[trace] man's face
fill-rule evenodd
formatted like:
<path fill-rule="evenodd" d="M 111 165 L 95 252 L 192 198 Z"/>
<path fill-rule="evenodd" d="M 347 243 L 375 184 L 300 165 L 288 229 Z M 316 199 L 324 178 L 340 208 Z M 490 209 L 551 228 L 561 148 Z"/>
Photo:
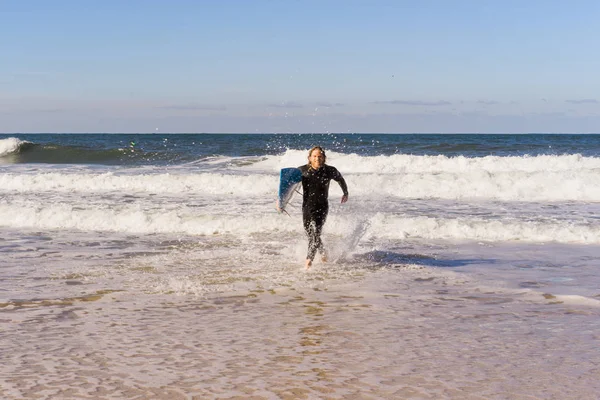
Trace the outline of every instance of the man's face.
<path fill-rule="evenodd" d="M 323 166 L 323 165 L 325 161 L 325 157 L 323 153 L 318 149 L 314 149 L 311 153 L 309 157 L 309 161 L 312 168 L 314 169 L 318 169 Z"/>

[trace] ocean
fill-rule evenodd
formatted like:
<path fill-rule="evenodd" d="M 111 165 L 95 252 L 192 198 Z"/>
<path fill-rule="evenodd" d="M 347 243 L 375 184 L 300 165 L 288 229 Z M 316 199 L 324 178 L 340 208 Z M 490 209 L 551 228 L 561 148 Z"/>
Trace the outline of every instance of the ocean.
<path fill-rule="evenodd" d="M 600 383 L 600 135 L 276 134 L 6 134 L 0 135 L 0 399 L 599 399 Z M 342 173 L 349 187 L 349 202 L 340 205 L 341 189 L 332 181 L 330 191 L 330 210 L 323 237 L 331 260 L 304 270 L 307 241 L 302 226 L 300 195 L 291 200 L 288 216 L 275 211 L 279 169 L 303 165 L 313 144 L 325 147 L 328 162 Z"/>

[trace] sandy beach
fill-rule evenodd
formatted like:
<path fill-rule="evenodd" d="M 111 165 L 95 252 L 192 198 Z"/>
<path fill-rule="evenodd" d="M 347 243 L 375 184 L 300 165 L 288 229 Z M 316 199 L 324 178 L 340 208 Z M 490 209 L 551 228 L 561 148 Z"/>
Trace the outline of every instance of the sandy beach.
<path fill-rule="evenodd" d="M 338 284 L 324 280 L 322 265 L 307 273 L 298 287 L 287 287 L 193 299 L 177 296 L 129 295 L 123 292 L 107 292 L 87 297 L 2 304 L 1 313 L 2 338 L 1 397 L 10 399 L 460 399 L 595 399 L 600 389 L 597 321 L 599 314 L 597 307 L 574 307 L 542 294 L 529 291 L 488 291 L 452 273 L 399 264 L 391 268 L 367 271 L 351 283 Z M 574 323 L 580 328 L 575 332 L 568 327 Z"/>

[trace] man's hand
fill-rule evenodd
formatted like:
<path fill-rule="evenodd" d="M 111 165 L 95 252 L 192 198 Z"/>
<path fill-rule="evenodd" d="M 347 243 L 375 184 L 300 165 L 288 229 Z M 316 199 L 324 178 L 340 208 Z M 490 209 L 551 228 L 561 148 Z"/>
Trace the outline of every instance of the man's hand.
<path fill-rule="evenodd" d="M 342 204 L 347 202 L 348 198 L 348 195 L 343 195 L 341 199 L 341 202 Z"/>

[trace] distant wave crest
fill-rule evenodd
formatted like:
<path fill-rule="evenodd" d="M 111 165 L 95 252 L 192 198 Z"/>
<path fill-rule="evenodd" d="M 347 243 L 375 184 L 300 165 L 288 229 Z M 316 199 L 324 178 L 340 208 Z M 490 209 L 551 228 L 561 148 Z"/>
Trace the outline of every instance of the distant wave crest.
<path fill-rule="evenodd" d="M 112 231 L 126 233 L 183 233 L 193 235 L 211 235 L 216 233 L 233 234 L 242 236 L 260 233 L 275 232 L 301 233 L 300 223 L 282 224 L 281 216 L 274 212 L 267 212 L 263 209 L 252 212 L 221 212 L 214 210 L 208 213 L 202 213 L 195 207 L 182 206 L 177 208 L 154 208 L 137 204 L 121 204 L 117 207 L 107 207 L 103 205 L 93 205 L 47 204 L 38 200 L 27 200 L 16 203 L 0 202 L 0 226 L 18 229 L 75 229 L 87 231 Z M 519 241 L 538 243 L 554 242 L 561 243 L 600 244 L 600 233 L 597 227 L 589 224 L 572 221 L 559 221 L 540 218 L 525 221 L 505 218 L 481 218 L 477 216 L 444 217 L 424 216 L 400 216 L 387 213 L 377 213 L 368 219 L 369 235 L 392 240 L 404 240 L 408 238 L 416 238 L 436 240 Z M 348 221 L 334 214 L 332 223 L 328 227 L 328 234 L 343 236 L 348 234 Z"/>
<path fill-rule="evenodd" d="M 31 148 L 35 145 L 30 142 L 21 140 L 17 138 L 8 138 L 4 139 L 0 139 L 0 157 L 4 157 L 8 155 L 17 154 L 30 148 Z"/>
<path fill-rule="evenodd" d="M 0 139 L 0 162 L 16 164 L 25 163 L 72 164 L 126 165 L 138 165 L 145 164 L 177 162 L 179 155 L 175 153 L 145 152 L 135 146 L 118 148 L 95 148 L 79 146 L 68 146 L 50 143 L 44 144 L 38 144 L 14 138 Z"/>

